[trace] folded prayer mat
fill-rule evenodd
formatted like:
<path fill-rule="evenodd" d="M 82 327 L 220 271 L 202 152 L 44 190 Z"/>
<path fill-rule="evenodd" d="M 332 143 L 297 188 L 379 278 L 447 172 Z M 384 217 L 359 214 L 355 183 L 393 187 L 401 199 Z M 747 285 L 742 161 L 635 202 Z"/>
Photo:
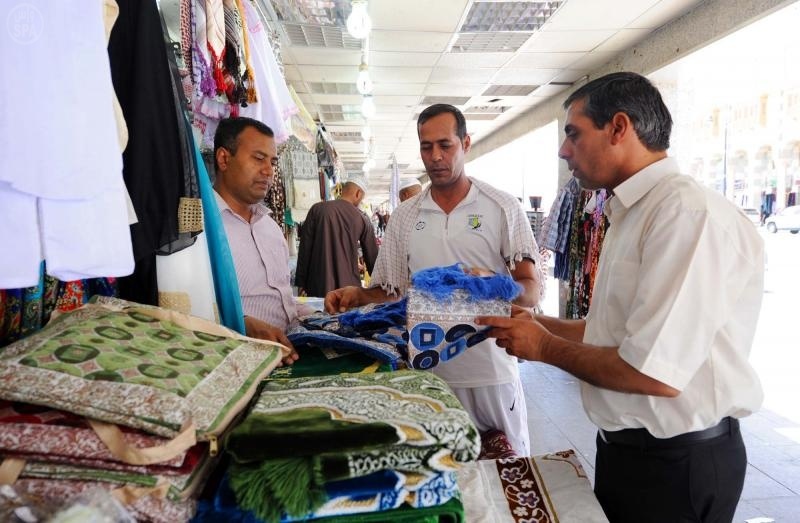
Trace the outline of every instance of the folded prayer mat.
<path fill-rule="evenodd" d="M 173 311 L 112 298 L 98 297 L 89 304 L 53 319 L 44 329 L 5 348 L 0 355 L 0 399 L 27 402 L 47 406 L 103 421 L 137 428 L 166 437 L 174 437 L 183 429 L 194 426 L 199 440 L 214 440 L 249 402 L 262 378 L 277 366 L 286 348 L 278 344 L 244 337 L 220 325 Z"/>
<path fill-rule="evenodd" d="M 384 523 L 388 522 L 395 523 L 462 523 L 466 521 L 464 515 L 464 508 L 460 499 L 454 497 L 443 504 L 436 506 L 420 508 L 413 508 L 405 506 L 392 510 L 349 515 L 318 518 L 313 521 L 323 523 Z"/>
<path fill-rule="evenodd" d="M 480 328 L 474 322 L 475 317 L 483 315 L 500 316 L 510 316 L 511 302 L 519 293 L 522 287 L 508 275 L 496 275 L 488 277 L 480 277 L 464 273 L 460 264 L 446 267 L 436 267 L 419 271 L 412 276 L 412 285 L 408 292 L 407 315 L 408 344 L 407 351 L 408 366 L 417 369 L 429 369 L 455 358 L 471 347 L 486 339 L 488 328 Z"/>
<path fill-rule="evenodd" d="M 415 507 L 405 504 L 393 509 L 365 512 L 355 512 L 358 507 L 357 503 L 350 506 L 354 511 L 342 512 L 336 516 L 324 516 L 318 517 L 315 513 L 301 520 L 310 521 L 351 522 L 374 522 L 455 523 L 460 523 L 464 521 L 464 514 L 463 505 L 456 494 L 442 503 Z M 238 505 L 228 483 L 228 479 L 224 478 L 215 494 L 214 500 L 200 500 L 193 523 L 264 523 L 252 512 L 244 509 Z M 280 521 L 296 521 L 284 517 Z"/>
<path fill-rule="evenodd" d="M 13 486 L 14 490 L 24 496 L 35 497 L 54 504 L 61 504 L 66 500 L 98 488 L 111 492 L 123 486 L 119 484 L 101 482 L 29 478 L 18 480 Z M 123 506 L 127 509 L 136 520 L 157 523 L 179 523 L 189 521 L 197 510 L 197 501 L 192 499 L 176 502 L 153 495 L 145 495 L 135 500 L 123 502 Z"/>
<path fill-rule="evenodd" d="M 321 348 L 307 345 L 294 345 L 300 357 L 294 364 L 277 368 L 266 379 L 291 378 L 297 378 L 314 376 L 335 375 L 346 373 L 368 373 L 392 371 L 392 365 L 380 361 L 363 353 L 325 347 Z"/>
<path fill-rule="evenodd" d="M 0 452 L 1 459 L 15 459 L 30 462 L 38 462 L 109 471 L 131 474 L 143 474 L 151 476 L 183 476 L 192 472 L 205 457 L 209 453 L 208 444 L 204 443 L 197 443 L 186 452 L 182 462 L 176 466 L 158 464 L 142 465 L 133 465 L 119 461 L 87 458 L 44 453 L 10 452 Z"/>
<path fill-rule="evenodd" d="M 403 359 L 402 354 L 397 347 L 400 342 L 405 346 L 405 342 L 402 338 L 402 332 L 392 333 L 384 328 L 385 332 L 376 333 L 374 338 L 358 337 L 348 337 L 324 330 L 312 330 L 301 324 L 290 327 L 287 331 L 287 337 L 294 347 L 326 348 L 360 353 L 375 360 L 389 365 L 393 371 L 398 368 Z"/>
<path fill-rule="evenodd" d="M 467 521 L 519 522 L 524 521 L 551 523 L 571 521 L 585 523 L 608 523 L 607 519 L 593 492 L 590 482 L 574 450 L 559 452 L 531 457 L 482 461 L 466 464 L 456 473 Z"/>
<path fill-rule="evenodd" d="M 320 507 L 326 500 L 324 484 L 330 481 L 361 476 L 387 469 L 422 472 L 455 470 L 459 463 L 477 458 L 480 446 L 478 434 L 469 417 L 444 381 L 429 372 L 399 371 L 391 373 L 346 375 L 288 380 L 268 380 L 248 417 L 226 437 L 226 448 L 236 461 L 230 468 L 231 485 L 241 506 L 252 511 L 261 519 L 274 521 L 284 512 L 292 517 L 302 517 Z"/>
<path fill-rule="evenodd" d="M 405 317 L 405 299 L 397 302 L 382 304 L 371 304 L 343 313 L 330 315 L 326 313 L 319 312 L 300 318 L 300 323 L 288 329 L 287 336 L 295 347 L 305 345 L 316 347 L 338 349 L 359 352 L 391 365 L 396 370 L 404 357 L 406 348 Z"/>
<path fill-rule="evenodd" d="M 100 468 L 138 472 L 146 470 L 158 470 L 159 474 L 168 473 L 171 468 L 178 472 L 186 468 L 187 451 L 183 451 L 165 461 L 160 461 L 155 469 L 126 464 L 118 460 L 91 427 L 87 419 L 68 412 L 25 403 L 0 400 L 0 455 L 25 459 L 38 459 L 36 455 L 47 455 L 49 460 L 65 463 L 80 464 Z M 168 439 L 148 434 L 139 430 L 122 427 L 122 436 L 128 445 L 138 448 L 158 447 L 167 443 Z M 203 445 L 197 445 L 197 450 L 202 451 Z"/>
<path fill-rule="evenodd" d="M 246 417 L 226 438 L 226 448 L 239 463 L 251 463 L 273 458 L 308 456 L 325 453 L 379 449 L 397 445 L 446 450 L 459 462 L 474 460 L 478 455 L 480 444 L 478 433 L 469 416 L 445 382 L 431 373 L 407 370 L 388 373 L 362 374 L 343 374 L 335 376 L 267 380 L 254 405 Z"/>
<path fill-rule="evenodd" d="M 167 484 L 166 494 L 167 498 L 173 501 L 183 501 L 197 494 L 204 484 L 213 467 L 216 463 L 217 459 L 210 457 L 206 448 L 203 453 L 195 459 L 191 468 L 182 474 L 160 475 L 156 471 L 145 470 L 141 472 L 134 472 L 126 470 L 115 470 L 107 468 L 95 468 L 78 465 L 54 463 L 47 461 L 39 461 L 27 460 L 18 480 L 29 478 L 78 481 L 87 481 L 125 485 L 135 487 L 147 487 L 154 488 L 163 483 Z"/>
<path fill-rule="evenodd" d="M 415 508 L 423 508 L 441 505 L 458 495 L 455 473 L 435 473 L 431 472 L 403 474 L 395 471 L 385 470 L 362 477 L 326 483 L 325 489 L 328 500 L 319 509 L 300 518 L 290 518 L 284 514 L 279 521 L 283 522 L 315 520 L 322 517 L 340 516 L 392 510 L 404 506 Z M 196 521 L 259 521 L 253 513 L 241 509 L 237 504 L 227 476 L 220 483 L 212 501 L 201 501 Z"/>

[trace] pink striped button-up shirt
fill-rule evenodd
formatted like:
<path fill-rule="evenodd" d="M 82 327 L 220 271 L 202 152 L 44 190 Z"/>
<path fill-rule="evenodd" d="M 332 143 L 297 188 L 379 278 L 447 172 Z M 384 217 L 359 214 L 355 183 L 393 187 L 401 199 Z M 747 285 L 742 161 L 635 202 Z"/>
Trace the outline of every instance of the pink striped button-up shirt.
<path fill-rule="evenodd" d="M 266 206 L 259 204 L 253 205 L 251 222 L 247 223 L 242 217 L 235 213 L 221 197 L 215 192 L 223 223 L 233 257 L 242 303 L 244 315 L 253 317 L 285 330 L 287 326 L 297 318 L 297 312 L 291 288 L 288 245 L 279 227 L 269 215 Z"/>

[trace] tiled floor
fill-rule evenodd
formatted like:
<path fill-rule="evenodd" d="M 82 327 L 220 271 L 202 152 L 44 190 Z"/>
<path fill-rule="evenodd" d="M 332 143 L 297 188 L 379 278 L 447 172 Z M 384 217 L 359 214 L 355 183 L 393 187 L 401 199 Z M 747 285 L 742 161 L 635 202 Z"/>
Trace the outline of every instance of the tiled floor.
<path fill-rule="evenodd" d="M 751 519 L 760 523 L 770 521 L 792 523 L 800 521 L 800 443 L 800 426 L 768 410 L 764 410 L 742 420 L 742 429 L 748 452 L 748 469 L 743 493 L 734 521 L 740 523 Z M 587 418 L 581 405 L 577 380 L 559 369 L 538 363 L 526 362 L 521 365 L 521 373 L 527 400 L 532 453 L 538 454 L 573 448 L 578 453 L 591 479 L 594 474 L 595 440 L 596 428 Z"/>

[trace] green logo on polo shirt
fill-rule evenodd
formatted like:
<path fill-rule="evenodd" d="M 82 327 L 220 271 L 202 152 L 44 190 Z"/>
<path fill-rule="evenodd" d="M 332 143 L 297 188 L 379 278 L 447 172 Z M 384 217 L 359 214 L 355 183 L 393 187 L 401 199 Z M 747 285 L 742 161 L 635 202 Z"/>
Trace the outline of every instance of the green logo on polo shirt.
<path fill-rule="evenodd" d="M 473 230 L 481 230 L 482 222 L 482 214 L 468 214 L 468 223 L 469 227 Z"/>

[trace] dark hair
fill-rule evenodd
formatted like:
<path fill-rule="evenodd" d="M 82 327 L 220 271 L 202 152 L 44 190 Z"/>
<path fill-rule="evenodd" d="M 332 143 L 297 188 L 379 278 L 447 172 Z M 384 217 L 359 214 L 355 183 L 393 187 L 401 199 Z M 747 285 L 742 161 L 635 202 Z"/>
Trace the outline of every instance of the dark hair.
<path fill-rule="evenodd" d="M 459 139 L 463 141 L 467 135 L 466 125 L 466 121 L 464 116 L 460 110 L 454 106 L 447 104 L 435 104 L 428 107 L 421 112 L 418 118 L 417 123 L 418 135 L 419 135 L 419 127 L 430 119 L 441 114 L 448 113 L 453 115 L 456 121 L 456 134 L 458 135 Z"/>
<path fill-rule="evenodd" d="M 596 79 L 579 88 L 568 97 L 562 106 L 566 109 L 575 101 L 584 100 L 583 111 L 593 122 L 598 129 L 604 127 L 616 113 L 623 112 L 631 119 L 635 132 L 643 144 L 651 151 L 663 151 L 668 149 L 672 125 L 672 118 L 658 90 L 647 78 L 632 72 L 620 72 L 609 74 Z"/>
<path fill-rule="evenodd" d="M 270 137 L 274 137 L 274 133 L 271 128 L 259 121 L 248 117 L 230 117 L 220 121 L 215 133 L 214 142 L 214 158 L 215 170 L 219 168 L 217 164 L 216 153 L 219 148 L 225 148 L 235 155 L 238 147 L 238 136 L 248 127 L 253 127 L 260 133 Z"/>

